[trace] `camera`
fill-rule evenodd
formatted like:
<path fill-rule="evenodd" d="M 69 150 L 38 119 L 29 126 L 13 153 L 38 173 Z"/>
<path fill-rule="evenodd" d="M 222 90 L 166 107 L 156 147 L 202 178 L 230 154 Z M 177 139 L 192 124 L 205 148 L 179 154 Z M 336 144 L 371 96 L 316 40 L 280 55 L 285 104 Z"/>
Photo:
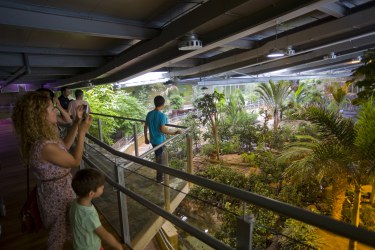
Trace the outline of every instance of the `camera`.
<path fill-rule="evenodd" d="M 87 112 L 87 110 L 88 106 L 84 104 L 83 107 L 83 115 L 82 120 L 85 120 Z"/>

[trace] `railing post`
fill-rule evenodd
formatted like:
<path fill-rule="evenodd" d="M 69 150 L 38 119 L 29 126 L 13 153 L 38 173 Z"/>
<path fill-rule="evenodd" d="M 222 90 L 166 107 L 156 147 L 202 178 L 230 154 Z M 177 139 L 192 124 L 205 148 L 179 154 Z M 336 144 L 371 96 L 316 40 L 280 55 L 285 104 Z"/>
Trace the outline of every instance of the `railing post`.
<path fill-rule="evenodd" d="M 189 133 L 186 137 L 186 141 L 187 155 L 187 173 L 192 174 L 193 172 L 193 145 L 192 138 Z M 191 187 L 191 182 L 189 182 L 189 187 Z"/>
<path fill-rule="evenodd" d="M 252 239 L 255 221 L 255 218 L 253 214 L 249 215 L 251 216 L 244 216 L 244 218 L 238 217 L 237 218 L 237 245 L 236 249 L 239 250 L 252 250 Z"/>
<path fill-rule="evenodd" d="M 121 236 L 124 243 L 125 243 L 129 246 L 131 246 L 130 233 L 129 228 L 128 209 L 127 207 L 126 196 L 124 193 L 117 190 L 117 197 L 119 209 L 120 223 Z M 115 170 L 116 178 L 117 183 L 122 186 L 125 187 L 124 169 L 117 166 L 115 166 Z"/>
<path fill-rule="evenodd" d="M 98 118 L 98 129 L 100 142 L 101 140 L 103 142 L 104 141 L 103 137 L 102 124 L 101 120 L 102 119 Z"/>
<path fill-rule="evenodd" d="M 139 156 L 138 146 L 137 129 L 137 125 L 135 122 L 133 125 L 134 142 L 135 156 Z"/>
<path fill-rule="evenodd" d="M 165 206 L 165 210 L 169 212 L 170 210 L 170 197 L 169 180 L 169 176 L 168 174 L 164 174 L 164 187 L 163 185 L 164 190 Z M 167 167 L 169 166 L 168 151 L 166 150 L 164 150 L 162 156 L 162 161 L 163 165 Z"/>

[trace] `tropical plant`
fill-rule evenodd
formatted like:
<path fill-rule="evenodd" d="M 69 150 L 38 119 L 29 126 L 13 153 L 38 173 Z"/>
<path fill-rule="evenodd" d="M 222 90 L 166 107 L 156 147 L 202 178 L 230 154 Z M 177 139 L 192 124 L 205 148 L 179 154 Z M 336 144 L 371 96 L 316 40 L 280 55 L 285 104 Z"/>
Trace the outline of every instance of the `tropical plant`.
<path fill-rule="evenodd" d="M 285 235 L 289 238 L 283 237 L 281 238 L 280 242 L 283 249 L 297 250 L 301 250 L 306 249 L 308 245 L 310 249 L 311 248 L 318 249 L 321 247 L 321 239 L 317 232 L 317 228 L 309 225 L 302 222 L 291 219 L 286 219 L 285 226 L 282 232 Z"/>
<path fill-rule="evenodd" d="M 319 130 L 320 137 L 314 138 L 309 142 L 300 142 L 292 143 L 279 159 L 280 161 L 289 160 L 291 164 L 286 171 L 286 174 L 303 179 L 314 176 L 320 180 L 324 178 L 331 181 L 332 185 L 332 217 L 340 219 L 346 191 L 349 183 L 354 185 L 354 197 L 351 221 L 353 225 L 358 226 L 359 223 L 360 193 L 362 185 L 367 184 L 374 169 L 375 155 L 375 121 L 375 109 L 374 102 L 371 100 L 361 107 L 358 117 L 358 123 L 356 124 L 350 119 L 339 116 L 336 112 L 315 106 L 308 107 L 303 111 L 304 118 L 314 124 Z M 355 248 L 354 242 L 350 242 L 351 249 Z"/>
<path fill-rule="evenodd" d="M 328 108 L 334 110 L 332 111 L 338 112 L 342 109 L 345 104 L 350 103 L 350 101 L 347 95 L 348 91 L 348 88 L 350 84 L 348 81 L 346 84 L 342 85 L 336 82 L 335 82 L 327 86 L 326 87 L 326 91 L 330 98 L 330 102 L 329 103 Z"/>
<path fill-rule="evenodd" d="M 169 103 L 171 108 L 175 110 L 180 109 L 182 109 L 183 105 L 183 101 L 184 101 L 182 96 L 177 94 L 174 94 L 169 97 Z"/>
<path fill-rule="evenodd" d="M 268 109 L 269 109 L 273 112 L 274 124 L 273 126 L 275 131 L 278 127 L 279 123 L 282 119 L 282 111 L 286 106 L 289 94 L 293 90 L 290 88 L 291 84 L 289 81 L 280 81 L 276 84 L 270 79 L 269 84 L 261 83 L 255 91 L 260 95 L 260 97 L 265 103 Z"/>
<path fill-rule="evenodd" d="M 367 100 L 375 96 L 375 50 L 373 49 L 372 49 L 365 52 L 363 57 L 362 60 L 363 65 L 356 69 L 352 76 L 353 76 L 355 82 L 358 87 L 363 88 L 363 90 L 358 93 L 358 98 L 356 98 L 353 102 L 354 104 L 358 104 Z"/>
<path fill-rule="evenodd" d="M 85 96 L 90 104 L 91 112 L 115 116 L 120 116 L 130 118 L 144 119 L 146 112 L 145 108 L 139 102 L 136 98 L 131 96 L 126 92 L 122 90 L 114 90 L 112 85 L 101 85 L 85 92 Z M 112 143 L 115 135 L 119 132 L 123 135 L 130 135 L 133 131 L 133 122 L 120 119 L 116 119 L 109 117 L 93 116 L 101 119 L 103 125 L 102 127 L 104 139 L 107 143 Z M 98 137 L 98 125 L 94 122 L 90 129 L 90 133 Z M 140 131 L 142 124 L 138 123 L 138 131 Z"/>
<path fill-rule="evenodd" d="M 245 102 L 244 97 L 240 89 L 236 89 L 234 93 L 230 95 L 225 108 L 226 117 L 229 118 L 231 124 L 235 126 L 235 125 L 239 119 L 242 112 L 243 113 L 244 112 L 244 108 Z"/>
<path fill-rule="evenodd" d="M 216 156 L 219 161 L 219 134 L 218 134 L 220 118 L 219 106 L 222 106 L 225 101 L 223 93 L 220 93 L 215 90 L 212 94 L 205 94 L 202 98 L 198 98 L 195 104 L 197 108 L 200 112 L 200 118 L 204 126 L 208 123 L 212 134 L 216 150 Z"/>

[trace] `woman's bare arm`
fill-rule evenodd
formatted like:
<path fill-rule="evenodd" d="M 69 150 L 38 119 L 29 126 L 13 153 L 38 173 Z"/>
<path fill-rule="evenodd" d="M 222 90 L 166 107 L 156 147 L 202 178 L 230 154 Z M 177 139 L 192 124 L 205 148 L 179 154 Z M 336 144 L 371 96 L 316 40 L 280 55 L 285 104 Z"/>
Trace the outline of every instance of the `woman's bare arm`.
<path fill-rule="evenodd" d="M 72 154 L 61 148 L 56 144 L 53 143 L 47 144 L 42 148 L 42 153 L 41 155 L 42 159 L 49 162 L 64 168 L 71 168 L 78 167 L 82 158 L 83 151 L 84 145 L 85 135 L 91 125 L 92 119 L 90 115 L 86 120 L 79 125 L 78 130 L 77 140 L 77 144 L 72 153 Z"/>

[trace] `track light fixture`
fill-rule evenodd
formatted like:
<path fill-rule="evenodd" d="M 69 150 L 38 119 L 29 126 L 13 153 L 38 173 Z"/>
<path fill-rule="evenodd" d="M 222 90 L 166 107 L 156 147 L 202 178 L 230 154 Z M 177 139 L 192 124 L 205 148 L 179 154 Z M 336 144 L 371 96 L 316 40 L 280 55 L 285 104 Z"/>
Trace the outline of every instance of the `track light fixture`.
<path fill-rule="evenodd" d="M 275 58 L 284 56 L 285 54 L 286 53 L 282 50 L 275 48 L 271 49 L 270 51 L 267 55 L 267 57 L 271 58 Z"/>
<path fill-rule="evenodd" d="M 275 58 L 284 56 L 285 54 L 286 53 L 282 50 L 277 48 L 276 45 L 277 38 L 278 32 L 277 27 L 279 23 L 277 22 L 276 21 L 275 31 L 276 31 L 275 33 L 275 37 L 274 48 L 270 50 L 270 51 L 267 55 L 267 57 L 271 58 Z"/>

